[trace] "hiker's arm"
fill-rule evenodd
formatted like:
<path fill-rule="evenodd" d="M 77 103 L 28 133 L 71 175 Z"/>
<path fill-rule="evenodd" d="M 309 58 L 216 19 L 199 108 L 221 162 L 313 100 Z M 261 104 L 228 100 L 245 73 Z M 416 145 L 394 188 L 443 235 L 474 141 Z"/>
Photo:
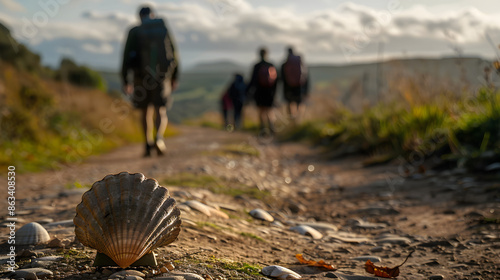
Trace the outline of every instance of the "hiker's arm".
<path fill-rule="evenodd" d="M 132 31 L 132 30 L 133 29 L 129 30 L 124 48 L 122 59 L 122 67 L 121 72 L 122 84 L 127 86 L 128 82 L 128 73 L 131 67 L 130 66 L 130 56 L 132 41 L 131 35 Z"/>
<path fill-rule="evenodd" d="M 123 91 L 125 94 L 129 95 L 133 93 L 133 84 L 129 81 L 128 77 L 130 72 L 128 71 L 132 69 L 131 60 L 131 54 L 134 50 L 134 46 L 136 38 L 135 37 L 135 32 L 134 28 L 129 30 L 124 48 L 122 60 L 121 79 L 122 79 Z"/>
<path fill-rule="evenodd" d="M 173 88 L 175 84 L 175 88 L 177 83 L 180 67 L 180 63 L 178 55 L 175 41 L 174 36 L 170 34 L 168 25 L 166 21 L 165 20 L 165 24 L 167 28 L 167 31 L 165 41 L 165 46 L 167 50 L 168 59 L 172 61 L 174 67 L 171 78 Z"/>

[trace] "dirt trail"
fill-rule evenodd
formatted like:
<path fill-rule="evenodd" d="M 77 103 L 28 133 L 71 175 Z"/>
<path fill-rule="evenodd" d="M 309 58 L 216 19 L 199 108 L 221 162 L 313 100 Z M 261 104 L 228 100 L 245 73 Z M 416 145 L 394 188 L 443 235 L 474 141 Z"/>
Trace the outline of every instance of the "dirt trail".
<path fill-rule="evenodd" d="M 160 266 L 169 261 L 175 262 L 177 272 L 190 272 L 218 279 L 266 279 L 259 273 L 262 266 L 277 265 L 292 268 L 306 279 L 375 279 L 363 270 L 367 256 L 382 259 L 377 265 L 396 266 L 414 249 L 414 254 L 402 268 L 398 279 L 498 279 L 500 266 L 500 233 L 498 222 L 500 207 L 500 185 L 482 175 L 470 175 L 459 169 L 436 172 L 430 171 L 407 178 L 398 175 L 398 164 L 362 168 L 362 158 L 355 157 L 329 161 L 321 149 L 297 143 L 278 144 L 243 133 L 231 133 L 204 128 L 180 127 L 180 135 L 167 139 L 168 154 L 162 157 L 141 158 L 142 145 L 122 147 L 107 154 L 90 158 L 80 165 L 69 166 L 57 171 L 17 175 L 17 202 L 18 226 L 35 220 L 43 223 L 51 235 L 72 241 L 74 236 L 71 220 L 86 188 L 70 187 L 76 184 L 89 185 L 107 175 L 127 171 L 158 179 L 167 188 L 182 207 L 183 231 L 176 242 L 157 251 Z M 43 244 L 31 249 L 35 255 L 64 255 L 65 259 L 48 263 L 44 266 L 54 272 L 54 278 L 71 279 L 107 279 L 110 270 L 104 271 L 90 267 L 95 252 L 74 242 L 63 249 L 47 249 Z M 337 272 L 327 272 L 299 265 L 295 256 L 302 252 L 306 258 L 326 261 L 338 267 Z M 197 200 L 222 210 L 228 217 L 207 216 L 184 205 L 188 200 Z M 259 207 L 271 213 L 279 223 L 262 222 L 251 218 L 247 212 Z M 323 237 L 315 239 L 290 230 L 294 225 L 308 225 L 318 230 Z M 21 267 L 36 266 L 33 260 L 19 258 Z M 140 269 L 152 278 L 160 274 L 150 269 Z M 1 194 L 0 209 L 7 209 L 5 195 Z M 3 241 L 8 232 L 3 226 L 1 232 Z"/>

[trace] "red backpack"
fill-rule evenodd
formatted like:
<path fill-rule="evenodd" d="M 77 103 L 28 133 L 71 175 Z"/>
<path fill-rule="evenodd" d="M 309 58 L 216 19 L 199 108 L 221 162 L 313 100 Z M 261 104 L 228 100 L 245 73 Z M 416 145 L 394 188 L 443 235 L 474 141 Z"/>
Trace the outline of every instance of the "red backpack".
<path fill-rule="evenodd" d="M 277 72 L 275 67 L 269 64 L 264 64 L 259 68 L 258 73 L 258 82 L 261 87 L 266 88 L 270 88 L 274 86 L 276 82 L 277 78 Z"/>
<path fill-rule="evenodd" d="M 284 65 L 283 64 L 284 78 L 285 82 L 291 87 L 296 87 L 303 86 L 306 82 L 306 70 L 302 63 L 300 56 L 290 55 Z"/>

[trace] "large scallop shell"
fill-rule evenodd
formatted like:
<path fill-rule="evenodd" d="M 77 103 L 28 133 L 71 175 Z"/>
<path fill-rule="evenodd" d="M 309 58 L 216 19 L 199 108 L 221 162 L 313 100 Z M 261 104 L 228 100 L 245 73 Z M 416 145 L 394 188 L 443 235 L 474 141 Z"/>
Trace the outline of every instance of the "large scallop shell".
<path fill-rule="evenodd" d="M 180 211 L 175 205 L 175 200 L 170 197 L 167 189 L 159 185 L 155 179 L 146 179 L 144 175 L 139 173 L 133 174 L 123 172 L 119 174 L 105 176 L 103 180 L 94 183 L 91 189 L 83 194 L 81 203 L 77 206 L 74 220 L 76 237 L 84 245 L 95 249 L 99 252 L 106 254 L 122 268 L 127 267 L 155 248 L 165 246 L 175 241 L 180 231 L 181 220 Z"/>
<path fill-rule="evenodd" d="M 44 243 L 50 240 L 50 236 L 45 228 L 39 224 L 35 222 L 31 222 L 21 227 L 16 233 L 16 245 L 36 245 L 40 243 Z"/>

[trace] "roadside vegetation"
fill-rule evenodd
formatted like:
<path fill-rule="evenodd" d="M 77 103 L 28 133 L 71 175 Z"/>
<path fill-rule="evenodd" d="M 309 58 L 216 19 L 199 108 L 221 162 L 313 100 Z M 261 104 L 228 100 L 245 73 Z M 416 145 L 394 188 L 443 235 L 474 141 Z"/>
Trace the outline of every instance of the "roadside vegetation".
<path fill-rule="evenodd" d="M 414 82 L 412 87 L 406 88 L 393 100 L 381 102 L 359 113 L 355 113 L 338 104 L 333 104 L 328 117 L 305 121 L 301 125 L 290 127 L 280 135 L 281 140 L 307 141 L 327 147 L 333 157 L 351 154 L 364 154 L 371 157 L 364 162 L 368 165 L 387 162 L 399 158 L 411 163 L 420 163 L 425 159 L 433 157 L 438 158 L 440 163 L 450 167 L 465 167 L 475 170 L 483 170 L 490 164 L 500 161 L 500 92 L 488 87 L 481 88 L 476 92 L 466 92 L 461 95 L 442 89 L 431 94 L 424 95 Z"/>
<path fill-rule="evenodd" d="M 7 28 L 0 24 L 0 174 L 6 172 L 8 166 L 15 166 L 17 172 L 28 172 L 59 168 L 63 164 L 80 162 L 88 156 L 100 153 L 123 144 L 142 140 L 136 114 L 122 97 L 112 97 L 106 93 L 106 86 L 98 73 L 84 66 L 80 66 L 68 59 L 63 59 L 59 69 L 50 69 L 40 64 L 40 58 L 14 39 Z"/>

